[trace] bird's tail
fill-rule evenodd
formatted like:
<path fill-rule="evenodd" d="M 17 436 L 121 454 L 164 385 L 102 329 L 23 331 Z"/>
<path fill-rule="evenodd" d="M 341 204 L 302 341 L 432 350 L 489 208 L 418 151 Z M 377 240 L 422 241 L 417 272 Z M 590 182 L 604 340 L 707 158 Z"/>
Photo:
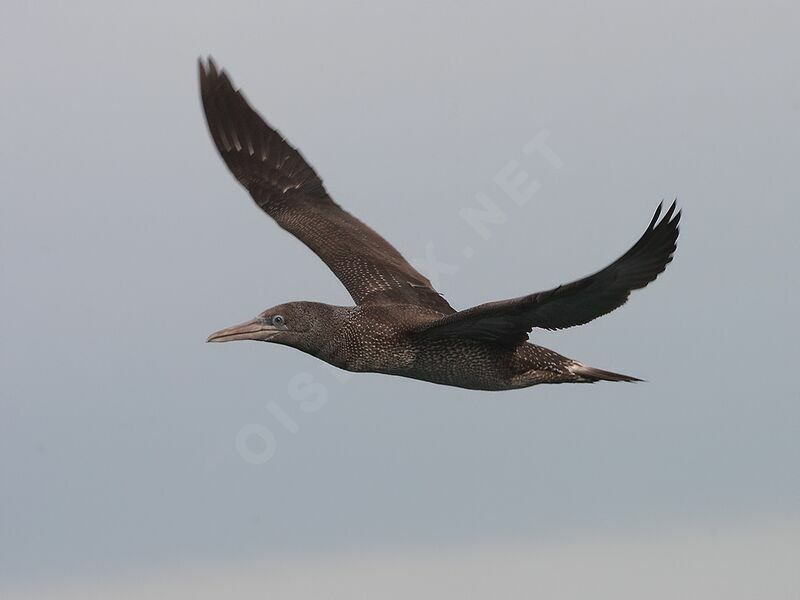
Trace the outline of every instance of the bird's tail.
<path fill-rule="evenodd" d="M 627 382 L 640 382 L 644 380 L 638 378 L 626 375 L 603 370 L 592 367 L 577 362 L 568 368 L 573 374 L 583 378 L 586 382 L 604 381 Z"/>

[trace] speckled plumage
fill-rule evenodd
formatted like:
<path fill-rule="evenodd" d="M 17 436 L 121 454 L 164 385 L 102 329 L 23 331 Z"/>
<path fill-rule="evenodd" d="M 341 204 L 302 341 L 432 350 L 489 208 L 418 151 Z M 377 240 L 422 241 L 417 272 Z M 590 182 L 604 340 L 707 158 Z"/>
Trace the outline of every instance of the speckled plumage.
<path fill-rule="evenodd" d="M 638 381 L 634 378 L 593 368 L 526 341 L 532 328 L 558 329 L 583 324 L 623 305 L 632 290 L 642 288 L 657 277 L 673 258 L 680 215 L 673 204 L 659 221 L 661 205 L 640 240 L 617 261 L 589 277 L 543 292 L 457 311 L 385 239 L 337 205 L 328 195 L 321 180 L 304 158 L 256 113 L 226 75 L 210 60 L 200 63 L 200 90 L 210 134 L 226 165 L 264 211 L 318 255 L 345 286 L 357 305 L 347 308 L 312 302 L 293 302 L 272 307 L 249 322 L 214 333 L 208 341 L 250 339 L 289 345 L 345 370 L 397 375 L 453 386 L 484 390 L 505 390 L 545 383 L 612 381 Z"/>

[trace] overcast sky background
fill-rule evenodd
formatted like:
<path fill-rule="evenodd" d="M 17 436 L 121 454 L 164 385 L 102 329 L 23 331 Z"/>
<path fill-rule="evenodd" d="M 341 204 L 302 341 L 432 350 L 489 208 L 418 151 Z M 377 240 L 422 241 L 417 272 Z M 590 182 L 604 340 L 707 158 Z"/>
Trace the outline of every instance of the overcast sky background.
<path fill-rule="evenodd" d="M 504 543 L 542 544 L 681 528 L 695 534 L 800 518 L 800 407 L 797 388 L 800 110 L 800 10 L 795 3 L 607 2 L 600 6 L 556 2 L 440 3 L 192 3 L 6 2 L 0 10 L 0 132 L 0 588 L 259 559 L 403 552 Z M 197 92 L 196 57 L 210 53 L 228 70 L 253 104 L 305 154 L 336 200 L 395 244 L 459 308 L 548 288 L 602 268 L 636 241 L 659 201 L 677 196 L 684 213 L 676 258 L 665 274 L 622 309 L 583 328 L 535 335 L 534 340 L 584 362 L 649 380 L 639 385 L 541 386 L 502 394 L 468 391 L 378 375 L 344 377 L 307 355 L 270 344 L 205 345 L 206 335 L 284 301 L 304 299 L 348 305 L 347 292 L 312 253 L 263 215 L 225 169 L 207 134 Z M 237 434 L 252 424 L 274 435 L 274 456 L 252 465 L 237 450 Z M 540 188 L 520 207 L 493 181 L 504 168 L 521 170 Z M 479 205 L 478 194 L 491 198 L 503 215 L 484 238 L 459 215 Z M 313 413 L 291 391 L 293 384 L 326 396 Z M 522 150 L 536 135 L 544 135 L 558 160 Z"/>

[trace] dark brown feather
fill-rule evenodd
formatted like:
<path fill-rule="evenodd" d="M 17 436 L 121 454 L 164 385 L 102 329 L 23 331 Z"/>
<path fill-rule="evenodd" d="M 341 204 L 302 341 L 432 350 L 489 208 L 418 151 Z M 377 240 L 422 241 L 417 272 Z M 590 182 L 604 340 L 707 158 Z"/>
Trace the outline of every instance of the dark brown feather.
<path fill-rule="evenodd" d="M 357 304 L 412 304 L 432 309 L 442 314 L 451 314 L 455 311 L 436 291 L 428 280 L 411 266 L 396 249 L 373 230 L 345 211 L 331 199 L 318 176 L 298 151 L 294 148 L 250 106 L 240 91 L 236 90 L 225 72 L 218 69 L 210 58 L 206 67 L 200 60 L 200 91 L 210 133 L 221 156 L 233 174 L 249 192 L 258 205 L 283 228 L 293 234 L 319 256 L 344 285 Z"/>
<path fill-rule="evenodd" d="M 675 213 L 675 202 L 659 222 L 662 205 L 659 205 L 649 226 L 637 243 L 620 258 L 604 269 L 590 276 L 550 290 L 508 300 L 492 302 L 461 311 L 421 327 L 415 335 L 425 339 L 456 337 L 492 342 L 515 344 L 526 340 L 528 334 L 533 328 L 560 329 L 584 324 L 621 306 L 627 301 L 631 291 L 642 288 L 655 279 L 672 259 L 679 231 L 680 212 Z"/>

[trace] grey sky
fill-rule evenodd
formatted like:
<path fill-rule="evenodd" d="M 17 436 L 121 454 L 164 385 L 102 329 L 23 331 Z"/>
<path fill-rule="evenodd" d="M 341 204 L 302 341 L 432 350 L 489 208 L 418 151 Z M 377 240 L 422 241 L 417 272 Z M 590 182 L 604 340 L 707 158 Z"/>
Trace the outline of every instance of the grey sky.
<path fill-rule="evenodd" d="M 799 273 L 797 158 L 800 154 L 800 11 L 794 3 L 604 3 L 602 7 L 546 2 L 404 4 L 404 8 L 377 3 L 35 3 L 9 1 L 0 15 L 3 97 L 0 101 L 0 382 L 0 584 L 166 565 L 351 549 L 422 547 L 510 538 L 533 542 L 590 532 L 692 523 L 797 517 L 800 512 L 800 407 L 796 385 Z M 659 201 L 677 196 L 685 214 L 676 258 L 665 274 L 622 309 L 588 326 L 555 334 L 535 332 L 536 341 L 593 365 L 646 378 L 644 385 L 544 386 L 502 394 L 472 392 L 376 375 L 353 376 L 343 383 L 324 365 L 298 352 L 266 344 L 204 345 L 205 335 L 283 301 L 303 299 L 349 304 L 345 290 L 314 255 L 258 211 L 217 157 L 202 120 L 196 85 L 196 58 L 211 52 L 257 108 L 306 155 L 338 202 L 379 231 L 425 272 L 426 251 L 456 271 L 438 273 L 441 290 L 457 308 L 547 288 L 604 267 L 637 239 Z M 275 455 L 266 464 L 250 465 L 235 450 L 236 435 L 247 424 L 262 424 L 275 435 Z M 514 160 L 541 188 L 521 208 L 499 189 L 493 178 Z M 506 217 L 484 240 L 458 213 L 480 206 L 476 193 L 491 197 Z M 326 389 L 328 402 L 316 412 L 304 412 L 288 389 L 297 374 L 307 374 Z M 561 162 L 561 168 L 521 148 L 542 131 Z M 275 418 L 276 406 L 297 424 L 293 434 Z"/>

